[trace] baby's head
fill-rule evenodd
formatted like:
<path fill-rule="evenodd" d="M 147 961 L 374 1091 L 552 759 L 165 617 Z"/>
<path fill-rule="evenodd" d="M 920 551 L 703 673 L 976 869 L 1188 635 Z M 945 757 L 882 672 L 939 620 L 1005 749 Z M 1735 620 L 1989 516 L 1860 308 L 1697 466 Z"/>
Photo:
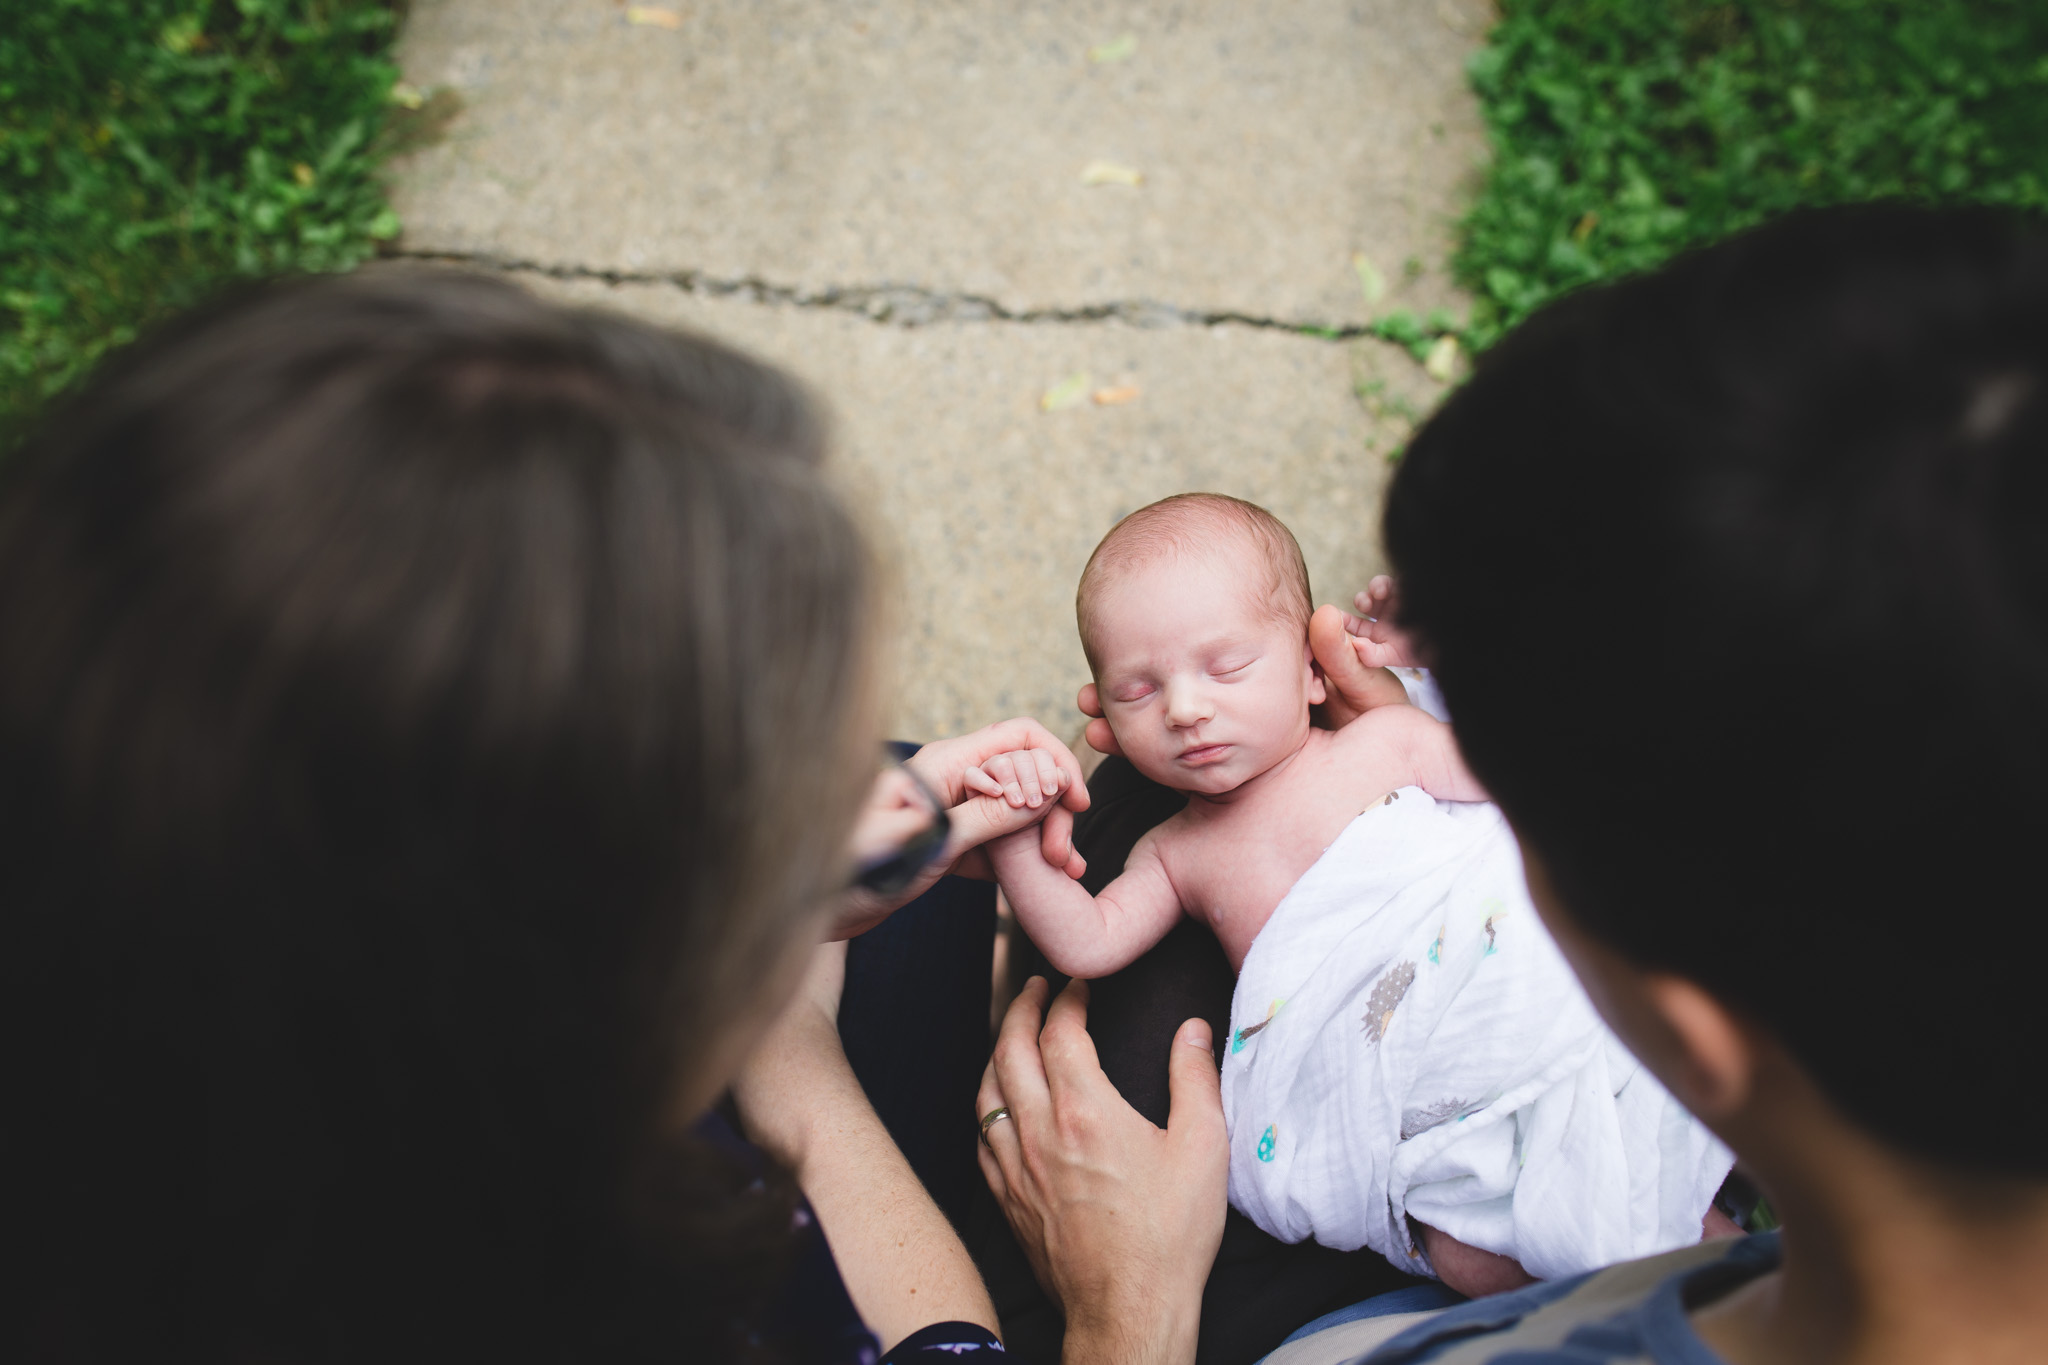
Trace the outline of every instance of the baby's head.
<path fill-rule="evenodd" d="M 1217 494 L 1183 494 L 1144 507 L 1118 522 L 1091 555 L 1076 596 L 1080 632 L 1106 717 L 1125 755 L 1146 775 L 1176 789 L 1213 793 L 1228 792 L 1294 753 L 1307 738 L 1310 706 L 1323 700 L 1323 683 L 1311 664 L 1306 631 L 1312 608 L 1305 561 L 1291 532 L 1271 514 L 1251 503 Z"/>

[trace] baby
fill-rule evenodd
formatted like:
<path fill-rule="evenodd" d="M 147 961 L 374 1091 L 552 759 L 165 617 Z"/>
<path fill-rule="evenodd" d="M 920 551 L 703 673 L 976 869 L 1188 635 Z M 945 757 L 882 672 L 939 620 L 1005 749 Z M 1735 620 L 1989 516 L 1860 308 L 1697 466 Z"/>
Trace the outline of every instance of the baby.
<path fill-rule="evenodd" d="M 1353 818 L 1391 792 L 1414 785 L 1446 801 L 1484 801 L 1487 795 L 1465 768 L 1447 726 L 1411 705 L 1380 705 L 1335 733 L 1311 726 L 1310 707 L 1326 697 L 1306 639 L 1310 609 L 1305 564 L 1291 532 L 1263 509 L 1218 494 L 1169 498 L 1128 516 L 1096 547 L 1076 594 L 1082 641 L 1095 676 L 1100 705 L 1123 754 L 1147 777 L 1190 795 L 1189 806 L 1137 842 L 1121 875 L 1094 898 L 1043 860 L 1026 832 L 994 846 L 990 856 L 1019 921 L 1055 968 L 1071 976 L 1098 978 L 1126 966 L 1165 936 L 1184 913 L 1212 929 L 1236 971 L 1275 907 Z"/>
<path fill-rule="evenodd" d="M 1239 976 L 1223 1083 L 1232 1139 L 1231 1202 L 1277 1237 L 1377 1248 L 1405 1270 L 1437 1273 L 1469 1293 L 1566 1273 L 1696 1240 L 1729 1158 L 1606 1033 L 1528 904 L 1512 836 L 1490 805 L 1483 790 L 1464 765 L 1447 724 L 1393 698 L 1334 732 L 1313 727 L 1309 709 L 1326 698 L 1307 640 L 1311 606 L 1305 563 L 1293 535 L 1264 509 L 1223 495 L 1189 494 L 1158 502 L 1123 519 L 1094 551 L 1078 586 L 1077 615 L 1101 710 L 1120 750 L 1145 776 L 1189 795 L 1187 807 L 1137 842 L 1121 875 L 1094 897 L 1042 855 L 1035 830 L 993 843 L 990 860 L 1022 927 L 1060 972 L 1092 979 L 1128 966 L 1188 914 L 1211 928 Z M 1535 1218 L 1593 1221 L 1589 1229 L 1529 1228 Z M 993 785 L 1014 779 L 1008 755 L 986 765 Z M 1620 1210 L 1588 1191 L 1620 1181 Z"/>

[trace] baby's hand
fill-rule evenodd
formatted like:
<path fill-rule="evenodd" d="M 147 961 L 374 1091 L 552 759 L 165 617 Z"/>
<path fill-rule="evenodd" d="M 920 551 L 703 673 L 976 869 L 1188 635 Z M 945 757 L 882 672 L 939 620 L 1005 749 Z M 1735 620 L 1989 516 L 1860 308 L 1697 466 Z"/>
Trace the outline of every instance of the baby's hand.
<path fill-rule="evenodd" d="M 1385 575 L 1373 577 L 1366 589 L 1355 596 L 1353 605 L 1358 615 L 1346 617 L 1345 627 L 1359 662 L 1369 668 L 1416 666 L 1415 652 L 1409 639 L 1395 623 L 1398 602 L 1396 585 L 1393 579 Z"/>
<path fill-rule="evenodd" d="M 1068 782 L 1068 773 L 1043 749 L 1024 749 L 999 754 L 962 774 L 967 789 L 1006 802 L 1012 809 L 1045 809 L 1039 843 L 1045 861 L 1077 881 L 1086 870 L 1086 862 L 1072 844 L 1072 815 L 1057 800 Z"/>
<path fill-rule="evenodd" d="M 969 789 L 981 794 L 1006 800 L 1011 807 L 1035 809 L 1058 798 L 1067 784 L 1067 775 L 1051 753 L 1042 749 L 1022 749 L 995 755 L 977 767 L 966 770 L 962 778 Z"/>

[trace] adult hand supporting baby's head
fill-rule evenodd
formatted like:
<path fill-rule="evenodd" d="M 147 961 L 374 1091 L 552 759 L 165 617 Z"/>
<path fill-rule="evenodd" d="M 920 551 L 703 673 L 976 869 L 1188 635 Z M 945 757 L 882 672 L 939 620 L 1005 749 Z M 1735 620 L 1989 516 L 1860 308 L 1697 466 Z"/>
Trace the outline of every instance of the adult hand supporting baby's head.
<path fill-rule="evenodd" d="M 1373 707 L 1407 701 L 1405 687 L 1384 665 L 1367 662 L 1368 654 L 1378 651 L 1369 637 L 1373 623 L 1350 615 L 1337 606 L 1327 604 L 1317 609 L 1310 621 L 1308 633 L 1310 652 L 1325 682 L 1327 696 L 1315 715 L 1318 723 L 1330 729 L 1340 729 Z"/>
<path fill-rule="evenodd" d="M 1077 696 L 1077 707 L 1090 719 L 1084 731 L 1084 740 L 1093 748 L 1106 755 L 1119 755 L 1121 751 L 1111 728 L 1106 720 L 1097 685 L 1091 682 L 1082 687 Z"/>

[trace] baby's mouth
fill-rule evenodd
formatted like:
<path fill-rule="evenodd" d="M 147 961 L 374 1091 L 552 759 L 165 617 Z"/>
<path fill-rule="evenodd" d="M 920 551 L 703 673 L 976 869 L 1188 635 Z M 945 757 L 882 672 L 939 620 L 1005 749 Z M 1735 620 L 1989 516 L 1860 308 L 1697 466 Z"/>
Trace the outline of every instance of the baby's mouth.
<path fill-rule="evenodd" d="M 1231 746 L 1223 743 L 1211 743 L 1193 747 L 1183 751 L 1178 757 L 1178 761 L 1189 766 L 1205 766 L 1221 760 L 1227 753 Z"/>

